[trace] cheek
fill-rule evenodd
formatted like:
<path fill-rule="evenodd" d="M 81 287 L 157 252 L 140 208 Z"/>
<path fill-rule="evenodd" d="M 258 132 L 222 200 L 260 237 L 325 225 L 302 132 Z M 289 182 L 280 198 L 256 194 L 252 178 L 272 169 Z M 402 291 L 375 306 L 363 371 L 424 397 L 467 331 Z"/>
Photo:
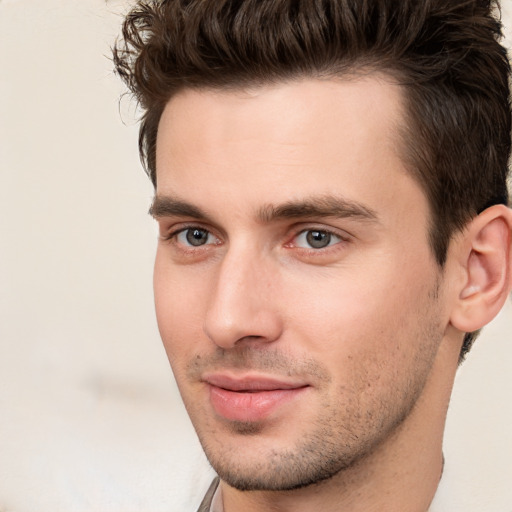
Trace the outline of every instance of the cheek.
<path fill-rule="evenodd" d="M 197 277 L 189 276 L 182 269 L 166 264 L 165 259 L 158 254 L 155 263 L 153 283 L 156 315 L 161 337 L 169 359 L 173 367 L 189 354 L 194 352 L 199 344 L 203 330 L 204 317 L 202 300 L 205 296 L 205 290 Z"/>
<path fill-rule="evenodd" d="M 340 280 L 332 279 L 316 282 L 317 286 L 311 287 L 306 291 L 300 283 L 290 284 L 290 296 L 295 298 L 290 303 L 290 309 L 293 313 L 288 322 L 292 330 L 300 328 L 302 334 L 308 341 L 308 349 L 314 357 L 321 358 L 332 367 L 346 365 L 350 359 L 387 367 L 401 364 L 404 359 L 413 357 L 413 353 L 417 348 L 415 342 L 421 322 L 430 323 L 431 315 L 428 310 L 432 308 L 431 288 L 433 287 L 431 274 L 423 276 L 411 272 L 409 277 L 405 268 L 399 276 L 396 268 L 379 265 L 379 271 L 372 274 L 366 266 L 366 273 L 346 272 Z"/>

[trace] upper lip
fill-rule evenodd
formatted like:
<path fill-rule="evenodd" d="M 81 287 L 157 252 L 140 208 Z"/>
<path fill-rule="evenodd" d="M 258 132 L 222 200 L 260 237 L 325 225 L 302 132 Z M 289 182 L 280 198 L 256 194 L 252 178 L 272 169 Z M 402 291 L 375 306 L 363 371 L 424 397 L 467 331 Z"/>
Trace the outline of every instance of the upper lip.
<path fill-rule="evenodd" d="M 232 391 L 262 391 L 285 390 L 302 388 L 307 386 L 308 384 L 304 382 L 282 380 L 278 378 L 267 376 L 234 376 L 226 374 L 212 373 L 203 376 L 202 380 L 213 386 Z"/>

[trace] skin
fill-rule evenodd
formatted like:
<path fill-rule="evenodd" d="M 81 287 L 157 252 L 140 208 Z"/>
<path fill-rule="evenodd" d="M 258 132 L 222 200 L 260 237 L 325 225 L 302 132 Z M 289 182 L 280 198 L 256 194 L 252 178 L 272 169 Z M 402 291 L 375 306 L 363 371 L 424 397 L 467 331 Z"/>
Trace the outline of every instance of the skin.
<path fill-rule="evenodd" d="M 396 128 L 402 121 L 402 91 L 379 75 L 349 80 L 305 80 L 247 91 L 183 91 L 169 101 L 160 122 L 157 145 L 157 188 L 152 213 L 159 223 L 160 236 L 155 265 L 154 283 L 157 318 L 162 338 L 185 404 L 209 460 L 220 476 L 225 512 L 269 510 L 426 511 L 442 472 L 441 444 L 446 411 L 463 334 L 449 322 L 462 278 L 457 258 L 450 253 L 444 271 L 437 266 L 428 242 L 429 207 L 423 192 L 404 167 Z M 262 418 L 243 421 L 227 419 L 213 406 L 208 377 L 214 373 L 237 379 L 274 378 L 303 388 Z M 312 234 L 330 242 L 324 247 L 311 247 Z"/>

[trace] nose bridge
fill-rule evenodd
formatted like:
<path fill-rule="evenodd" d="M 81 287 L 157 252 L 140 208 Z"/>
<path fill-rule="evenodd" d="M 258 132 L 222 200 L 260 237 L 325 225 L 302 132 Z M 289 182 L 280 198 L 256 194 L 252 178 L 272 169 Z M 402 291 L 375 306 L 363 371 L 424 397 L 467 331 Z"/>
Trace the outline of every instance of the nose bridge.
<path fill-rule="evenodd" d="M 217 276 L 211 295 L 204 328 L 207 335 L 214 343 L 224 348 L 229 348 L 244 340 L 257 340 L 265 342 L 274 341 L 280 335 L 281 325 L 278 311 L 274 308 L 272 299 L 275 274 L 276 270 L 270 258 L 265 256 L 259 249 L 249 242 L 241 242 L 230 246 L 219 265 Z"/>

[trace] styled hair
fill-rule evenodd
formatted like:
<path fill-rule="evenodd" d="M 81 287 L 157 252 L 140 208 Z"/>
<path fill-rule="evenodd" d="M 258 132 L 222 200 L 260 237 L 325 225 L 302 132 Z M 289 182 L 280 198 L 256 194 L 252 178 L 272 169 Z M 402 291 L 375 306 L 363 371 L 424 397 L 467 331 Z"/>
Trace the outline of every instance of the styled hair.
<path fill-rule="evenodd" d="M 164 108 L 172 96 L 182 89 L 237 89 L 306 78 L 331 78 L 374 72 L 386 75 L 404 88 L 405 122 L 400 131 L 402 157 L 408 169 L 426 194 L 431 210 L 430 243 L 438 265 L 444 265 L 451 236 L 466 225 L 470 219 L 493 204 L 508 204 L 507 180 L 511 124 L 509 96 L 509 64 L 506 51 L 500 43 L 502 37 L 498 3 L 490 0 L 140 0 L 125 18 L 121 36 L 114 48 L 115 68 L 136 98 L 143 112 L 139 138 L 140 155 L 147 173 L 156 187 L 155 153 L 158 125 Z M 467 333 L 461 353 L 461 360 L 474 340 L 476 333 Z"/>

